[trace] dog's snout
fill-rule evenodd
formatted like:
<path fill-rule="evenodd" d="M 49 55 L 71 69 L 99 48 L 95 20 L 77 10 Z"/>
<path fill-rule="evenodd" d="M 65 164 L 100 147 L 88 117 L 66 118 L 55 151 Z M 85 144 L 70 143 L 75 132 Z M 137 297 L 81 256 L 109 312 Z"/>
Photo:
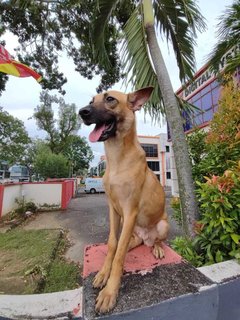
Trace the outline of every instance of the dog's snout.
<path fill-rule="evenodd" d="M 89 118 L 91 116 L 92 112 L 92 108 L 88 106 L 86 107 L 85 107 L 79 110 L 79 115 L 84 119 Z"/>

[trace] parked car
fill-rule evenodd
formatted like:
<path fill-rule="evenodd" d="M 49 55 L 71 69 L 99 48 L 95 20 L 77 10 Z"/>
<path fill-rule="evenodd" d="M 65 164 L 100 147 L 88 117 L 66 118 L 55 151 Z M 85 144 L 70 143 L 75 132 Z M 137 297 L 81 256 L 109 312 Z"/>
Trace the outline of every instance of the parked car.
<path fill-rule="evenodd" d="M 27 167 L 22 165 L 14 165 L 9 168 L 10 174 L 10 179 L 11 181 L 22 182 L 26 181 L 27 183 L 29 180 L 29 171 Z"/>
<path fill-rule="evenodd" d="M 97 192 L 105 192 L 103 184 L 103 179 L 101 178 L 86 178 L 85 183 L 85 192 L 93 194 Z"/>

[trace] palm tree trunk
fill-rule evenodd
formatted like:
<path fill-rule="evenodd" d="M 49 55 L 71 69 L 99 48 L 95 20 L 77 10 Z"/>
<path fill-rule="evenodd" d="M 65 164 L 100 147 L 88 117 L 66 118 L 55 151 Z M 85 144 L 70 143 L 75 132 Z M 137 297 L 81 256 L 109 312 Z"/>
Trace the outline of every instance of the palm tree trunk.
<path fill-rule="evenodd" d="M 152 2 L 151 0 L 143 0 L 144 20 L 144 24 L 150 53 L 155 70 L 158 79 L 158 83 L 160 87 L 165 107 L 166 116 L 169 126 L 172 140 L 178 178 L 179 190 L 183 219 L 183 228 L 186 235 L 190 236 L 194 236 L 194 223 L 198 218 L 198 211 L 197 202 L 195 197 L 194 186 L 192 176 L 192 170 L 188 152 L 187 142 L 183 128 L 183 121 L 180 112 L 178 103 L 173 90 L 168 72 L 158 43 L 154 26 L 154 20 Z"/>

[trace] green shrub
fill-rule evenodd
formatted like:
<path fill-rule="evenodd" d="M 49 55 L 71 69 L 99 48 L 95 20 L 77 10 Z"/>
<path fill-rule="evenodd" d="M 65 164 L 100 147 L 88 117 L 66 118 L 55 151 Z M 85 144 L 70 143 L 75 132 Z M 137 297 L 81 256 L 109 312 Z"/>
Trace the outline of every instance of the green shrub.
<path fill-rule="evenodd" d="M 38 208 L 37 207 L 32 201 L 26 202 L 25 203 L 24 199 L 15 199 L 15 203 L 16 202 L 18 206 L 18 207 L 13 211 L 19 215 L 23 215 L 27 212 L 25 211 L 30 211 L 34 213 L 36 212 Z"/>
<path fill-rule="evenodd" d="M 217 176 L 213 175 L 211 178 L 205 177 L 207 181 L 203 183 L 198 182 L 198 190 L 200 202 L 201 216 L 201 220 L 196 222 L 195 229 L 196 235 L 194 240 L 182 237 L 177 237 L 171 242 L 171 246 L 183 257 L 195 266 L 207 265 L 220 262 L 234 258 L 240 260 L 240 173 L 240 160 L 232 170 L 226 170 L 222 176 Z"/>
<path fill-rule="evenodd" d="M 208 182 L 202 183 L 198 183 L 199 187 L 198 192 L 200 196 L 201 219 L 197 225 L 197 230 L 198 234 L 193 242 L 198 253 L 204 257 L 203 264 L 210 264 L 233 258 L 240 259 L 240 186 L 240 160 L 232 170 L 226 170 L 222 176 L 212 176 L 212 178 L 206 178 Z"/>
<path fill-rule="evenodd" d="M 171 247 L 185 259 L 190 262 L 190 263 L 196 267 L 197 267 L 201 266 L 203 262 L 203 258 L 197 252 L 194 245 L 194 242 L 190 239 L 186 237 L 177 237 L 171 241 Z"/>

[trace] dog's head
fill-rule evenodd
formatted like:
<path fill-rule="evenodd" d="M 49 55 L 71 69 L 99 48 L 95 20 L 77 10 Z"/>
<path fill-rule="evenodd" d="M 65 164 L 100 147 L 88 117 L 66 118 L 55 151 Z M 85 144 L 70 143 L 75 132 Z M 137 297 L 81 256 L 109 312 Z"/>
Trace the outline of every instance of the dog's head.
<path fill-rule="evenodd" d="M 119 133 L 128 131 L 132 125 L 135 120 L 134 112 L 140 109 L 143 104 L 148 100 L 152 92 L 153 87 L 147 87 L 128 94 L 125 94 L 121 92 L 111 90 L 101 94 L 96 95 L 89 104 L 85 108 L 80 109 L 79 114 L 83 121 L 87 125 L 96 124 L 94 130 L 90 133 L 89 138 L 90 142 L 103 141 L 115 136 L 119 131 Z"/>

